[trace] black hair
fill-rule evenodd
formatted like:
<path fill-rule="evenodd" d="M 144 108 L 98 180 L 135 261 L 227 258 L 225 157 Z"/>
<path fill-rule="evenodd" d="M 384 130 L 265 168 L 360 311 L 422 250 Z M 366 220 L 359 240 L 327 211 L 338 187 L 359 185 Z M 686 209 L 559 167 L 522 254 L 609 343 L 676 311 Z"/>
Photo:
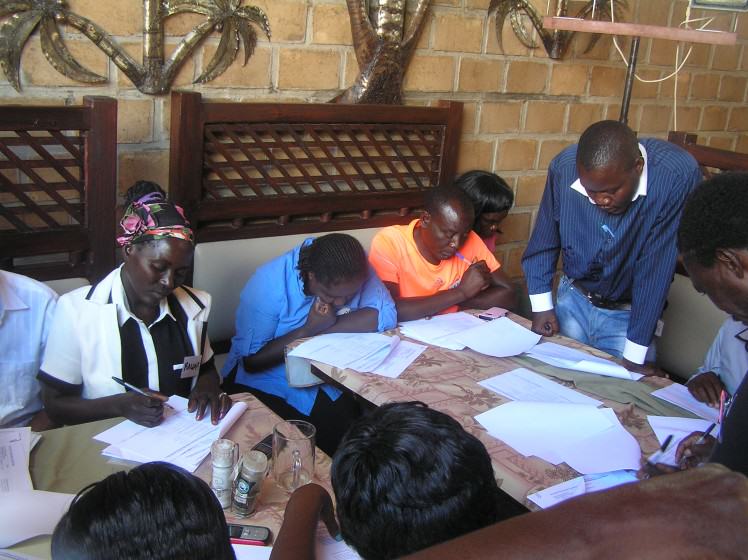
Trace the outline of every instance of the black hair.
<path fill-rule="evenodd" d="M 514 202 L 514 193 L 505 180 L 493 173 L 479 170 L 474 170 L 465 173 L 456 179 L 454 186 L 466 193 L 471 200 L 475 214 L 473 229 L 477 229 L 480 216 L 485 213 L 500 213 L 510 210 Z"/>
<path fill-rule="evenodd" d="M 304 283 L 306 283 L 309 272 L 313 272 L 316 279 L 326 286 L 334 285 L 339 282 L 362 278 L 366 276 L 368 265 L 366 254 L 360 242 L 349 234 L 333 233 L 313 239 L 312 243 L 301 248 L 297 268 Z"/>
<path fill-rule="evenodd" d="M 633 167 L 641 154 L 638 146 L 638 142 L 635 132 L 626 125 L 618 121 L 604 120 L 593 124 L 584 131 L 579 140 L 577 150 L 577 162 L 587 171 L 608 167 L 612 165 L 620 165 L 626 168 Z"/>
<path fill-rule="evenodd" d="M 687 198 L 679 226 L 678 237 L 679 248 L 685 259 L 692 259 L 701 266 L 710 268 L 715 263 L 717 249 L 748 249 L 748 173 L 735 173 L 718 174 L 698 185 Z"/>
<path fill-rule="evenodd" d="M 227 560 L 235 558 L 229 539 L 228 529 L 222 508 L 206 483 L 182 469 L 165 463 L 154 462 L 141 465 L 128 472 L 117 472 L 81 491 L 56 527 L 52 537 L 52 559 L 57 560 L 169 560 Z"/>
<path fill-rule="evenodd" d="M 456 204 L 457 209 L 463 211 L 468 217 L 471 224 L 476 215 L 471 199 L 465 192 L 452 186 L 439 186 L 433 188 L 427 192 L 424 203 L 424 207 L 427 212 L 433 216 L 440 212 L 444 207 Z"/>
<path fill-rule="evenodd" d="M 354 423 L 346 434 L 333 459 L 331 476 L 342 537 L 365 559 L 386 559 L 399 557 L 494 523 L 502 517 L 499 489 L 494 476 L 489 455 L 481 442 L 463 429 L 456 420 L 419 402 L 387 403 Z"/>

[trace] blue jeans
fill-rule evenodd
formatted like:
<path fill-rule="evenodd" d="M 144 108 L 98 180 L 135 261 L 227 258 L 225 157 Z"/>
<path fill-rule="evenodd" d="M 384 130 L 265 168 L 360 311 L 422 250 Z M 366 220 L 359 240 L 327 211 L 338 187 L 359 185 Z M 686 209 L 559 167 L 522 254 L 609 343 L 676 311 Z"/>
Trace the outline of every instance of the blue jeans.
<path fill-rule="evenodd" d="M 618 358 L 622 357 L 625 344 L 630 316 L 630 310 L 616 310 L 604 309 L 593 306 L 587 298 L 574 287 L 566 276 L 562 276 L 558 287 L 555 311 L 560 327 L 561 334 L 606 352 Z M 654 343 L 650 345 L 646 360 L 654 362 Z"/>

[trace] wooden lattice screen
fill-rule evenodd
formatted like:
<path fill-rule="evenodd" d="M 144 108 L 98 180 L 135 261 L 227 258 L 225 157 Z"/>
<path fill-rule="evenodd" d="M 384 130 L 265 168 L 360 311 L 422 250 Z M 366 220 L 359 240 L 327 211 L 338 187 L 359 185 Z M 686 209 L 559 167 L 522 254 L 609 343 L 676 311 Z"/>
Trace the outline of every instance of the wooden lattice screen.
<path fill-rule="evenodd" d="M 44 280 L 81 276 L 93 281 L 109 272 L 115 265 L 116 131 L 117 104 L 112 98 L 86 97 L 82 107 L 40 107 L 0 106 L 0 267 Z"/>
<path fill-rule="evenodd" d="M 669 133 L 668 140 L 683 148 L 693 156 L 699 164 L 705 177 L 710 178 L 716 173 L 727 171 L 748 171 L 748 154 L 744 154 L 697 144 L 697 135 L 684 132 L 675 132 L 673 131 Z"/>
<path fill-rule="evenodd" d="M 202 103 L 198 93 L 173 93 L 169 191 L 197 225 L 198 241 L 205 241 L 381 226 L 407 222 L 421 204 L 426 190 L 454 179 L 462 104 L 448 101 L 435 107 L 369 106 L 324 104 Z"/>

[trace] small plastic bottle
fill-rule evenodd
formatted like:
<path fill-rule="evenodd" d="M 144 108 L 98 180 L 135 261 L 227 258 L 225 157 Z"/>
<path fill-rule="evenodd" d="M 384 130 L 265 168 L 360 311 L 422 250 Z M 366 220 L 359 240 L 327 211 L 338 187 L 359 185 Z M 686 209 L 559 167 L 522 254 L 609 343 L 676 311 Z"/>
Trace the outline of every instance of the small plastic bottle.
<path fill-rule="evenodd" d="M 265 454 L 257 450 L 245 453 L 242 459 L 240 470 L 234 485 L 233 502 L 233 512 L 238 517 L 246 517 L 254 512 L 257 498 L 268 468 L 268 461 Z"/>

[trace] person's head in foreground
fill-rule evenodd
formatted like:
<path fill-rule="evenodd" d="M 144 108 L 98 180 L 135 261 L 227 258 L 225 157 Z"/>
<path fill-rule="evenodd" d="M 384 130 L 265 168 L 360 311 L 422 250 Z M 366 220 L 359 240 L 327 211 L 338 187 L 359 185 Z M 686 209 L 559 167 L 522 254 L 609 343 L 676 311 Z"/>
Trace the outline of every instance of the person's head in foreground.
<path fill-rule="evenodd" d="M 694 287 L 698 291 L 707 295 L 715 305 L 738 321 L 748 324 L 748 173 L 724 173 L 704 181 L 689 196 L 684 209 L 679 229 L 679 248 Z"/>
<path fill-rule="evenodd" d="M 414 232 L 414 239 L 419 250 L 424 257 L 431 262 L 437 263 L 453 257 L 466 240 L 474 222 L 474 209 L 469 197 L 462 190 L 452 187 L 436 187 L 427 193 L 425 203 L 425 209 Z"/>
<path fill-rule="evenodd" d="M 128 472 L 117 472 L 81 491 L 54 530 L 51 547 L 53 560 L 167 560 L 227 560 L 235 558 L 229 539 L 227 526 L 222 508 L 206 483 L 182 469 L 169 464 L 156 462 L 141 465 Z"/>
<path fill-rule="evenodd" d="M 367 277 L 368 263 L 365 251 L 358 240 L 348 234 L 333 233 L 316 238 L 312 243 L 303 247 L 300 252 L 298 267 L 299 273 L 304 285 L 306 295 L 315 296 L 323 303 L 340 308 L 360 290 Z"/>
<path fill-rule="evenodd" d="M 127 190 L 126 199 L 127 206 L 120 224 L 123 233 L 116 239 L 123 252 L 122 282 L 132 310 L 138 317 L 141 309 L 157 309 L 161 300 L 185 282 L 193 259 L 193 232 L 180 207 L 168 201 L 164 192 L 157 184 L 146 181 L 139 181 Z"/>
<path fill-rule="evenodd" d="M 644 167 L 644 160 L 640 152 L 636 135 L 628 126 L 617 121 L 608 120 L 595 123 L 586 129 L 580 137 L 577 148 L 577 170 L 581 184 L 594 203 L 604 211 L 611 214 L 621 214 L 625 212 L 632 201 L 637 189 L 640 177 Z"/>
<path fill-rule="evenodd" d="M 488 238 L 497 233 L 501 233 L 500 224 L 506 217 L 514 202 L 514 194 L 504 179 L 493 173 L 479 170 L 474 170 L 465 173 L 456 179 L 454 186 L 466 193 L 473 204 L 475 217 L 472 229 L 483 239 Z"/>
<path fill-rule="evenodd" d="M 456 420 L 421 403 L 387 403 L 356 422 L 349 430 L 334 456 L 331 475 L 337 506 L 337 514 L 342 536 L 365 559 L 381 559 L 396 558 L 483 527 L 501 519 L 500 492 L 494 476 L 489 455 L 481 442 L 463 429 Z"/>

